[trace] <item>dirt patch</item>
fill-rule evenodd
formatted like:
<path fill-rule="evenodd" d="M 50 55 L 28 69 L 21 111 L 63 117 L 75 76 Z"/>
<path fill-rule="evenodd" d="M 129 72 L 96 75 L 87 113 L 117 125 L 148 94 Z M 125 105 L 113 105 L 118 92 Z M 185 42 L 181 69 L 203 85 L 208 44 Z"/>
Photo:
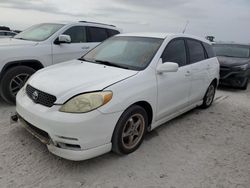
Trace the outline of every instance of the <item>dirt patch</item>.
<path fill-rule="evenodd" d="M 137 187 L 192 188 L 248 188 L 250 184 L 250 90 L 246 91 L 230 90 L 218 90 L 215 102 L 213 106 L 207 110 L 195 109 L 169 122 L 155 130 L 151 134 L 147 135 L 145 141 L 138 151 L 130 155 L 121 157 L 111 153 L 102 156 L 91 160 L 80 162 L 73 162 L 62 159 L 53 155 L 48 152 L 46 147 L 23 129 L 16 125 L 10 125 L 9 120 L 10 113 L 15 109 L 0 100 L 0 187 L 28 187 L 32 188 L 37 187 L 66 187 L 101 187 L 114 188 Z"/>

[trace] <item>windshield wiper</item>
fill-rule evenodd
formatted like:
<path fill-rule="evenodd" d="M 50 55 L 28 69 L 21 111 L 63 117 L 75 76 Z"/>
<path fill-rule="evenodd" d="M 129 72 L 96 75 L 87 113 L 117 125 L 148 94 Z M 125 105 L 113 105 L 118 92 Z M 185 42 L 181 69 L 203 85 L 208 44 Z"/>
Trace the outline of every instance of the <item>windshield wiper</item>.
<path fill-rule="evenodd" d="M 82 57 L 77 60 L 80 60 L 93 63 L 96 61 L 92 61 L 83 57 Z"/>
<path fill-rule="evenodd" d="M 101 64 L 109 66 L 112 66 L 125 69 L 130 69 L 128 67 L 116 64 L 108 61 L 102 60 L 95 60 L 95 62 Z"/>

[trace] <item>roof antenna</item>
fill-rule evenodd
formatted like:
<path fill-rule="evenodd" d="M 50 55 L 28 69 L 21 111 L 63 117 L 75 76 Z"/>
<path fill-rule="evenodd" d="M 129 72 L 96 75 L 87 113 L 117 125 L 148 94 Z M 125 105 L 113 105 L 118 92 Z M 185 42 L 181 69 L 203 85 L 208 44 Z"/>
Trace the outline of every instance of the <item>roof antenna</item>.
<path fill-rule="evenodd" d="M 185 27 L 182 33 L 184 34 L 185 33 L 187 28 L 189 24 L 189 20 L 187 20 Z"/>

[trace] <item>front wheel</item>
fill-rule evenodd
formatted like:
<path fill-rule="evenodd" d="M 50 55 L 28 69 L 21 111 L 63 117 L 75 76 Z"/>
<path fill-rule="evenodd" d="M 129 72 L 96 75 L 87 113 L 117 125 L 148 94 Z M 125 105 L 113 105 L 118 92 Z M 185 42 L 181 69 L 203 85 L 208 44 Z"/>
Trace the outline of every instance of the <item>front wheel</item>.
<path fill-rule="evenodd" d="M 112 151 L 118 154 L 128 154 L 133 152 L 140 146 L 143 141 L 146 130 L 148 123 L 148 118 L 145 109 L 137 105 L 134 105 L 129 108 L 123 113 L 118 122 L 114 131 L 112 139 Z"/>
<path fill-rule="evenodd" d="M 18 66 L 10 69 L 4 74 L 1 81 L 0 88 L 1 95 L 4 100 L 9 103 L 14 104 L 15 102 L 16 95 L 18 92 L 24 85 L 28 79 L 35 71 L 35 70 L 29 67 L 25 66 Z"/>
<path fill-rule="evenodd" d="M 203 99 L 203 104 L 200 106 L 205 109 L 211 106 L 213 102 L 215 96 L 216 90 L 216 85 L 213 81 L 212 85 L 211 83 L 210 86 L 209 86 Z"/>

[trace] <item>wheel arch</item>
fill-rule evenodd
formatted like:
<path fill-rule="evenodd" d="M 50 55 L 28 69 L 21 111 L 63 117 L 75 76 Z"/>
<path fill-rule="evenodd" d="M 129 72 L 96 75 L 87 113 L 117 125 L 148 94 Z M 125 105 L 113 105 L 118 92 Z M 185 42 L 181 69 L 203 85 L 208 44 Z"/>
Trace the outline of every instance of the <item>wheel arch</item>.
<path fill-rule="evenodd" d="M 147 130 L 149 131 L 151 130 L 151 126 L 153 118 L 153 109 L 150 103 L 146 101 L 138 101 L 136 102 L 135 102 L 127 107 L 123 112 L 123 113 L 131 107 L 135 105 L 142 107 L 144 109 L 145 109 L 146 112 L 148 117 L 148 125 Z"/>
<path fill-rule="evenodd" d="M 219 82 L 217 78 L 216 78 L 212 80 L 211 84 L 215 83 L 216 84 L 216 88 L 219 84 Z"/>
<path fill-rule="evenodd" d="M 9 62 L 6 64 L 4 66 L 1 71 L 0 75 L 0 79 L 1 81 L 2 77 L 6 71 L 7 71 L 11 68 L 18 66 L 26 66 L 32 68 L 37 71 L 38 70 L 44 68 L 43 64 L 40 61 L 32 59 L 30 60 L 21 60 Z"/>
<path fill-rule="evenodd" d="M 145 101 L 139 101 L 135 103 L 130 106 L 135 105 L 137 105 L 143 108 L 144 108 L 147 113 L 148 117 L 148 127 L 149 129 L 152 123 L 153 117 L 153 110 L 151 105 L 149 105 L 151 104 Z"/>

